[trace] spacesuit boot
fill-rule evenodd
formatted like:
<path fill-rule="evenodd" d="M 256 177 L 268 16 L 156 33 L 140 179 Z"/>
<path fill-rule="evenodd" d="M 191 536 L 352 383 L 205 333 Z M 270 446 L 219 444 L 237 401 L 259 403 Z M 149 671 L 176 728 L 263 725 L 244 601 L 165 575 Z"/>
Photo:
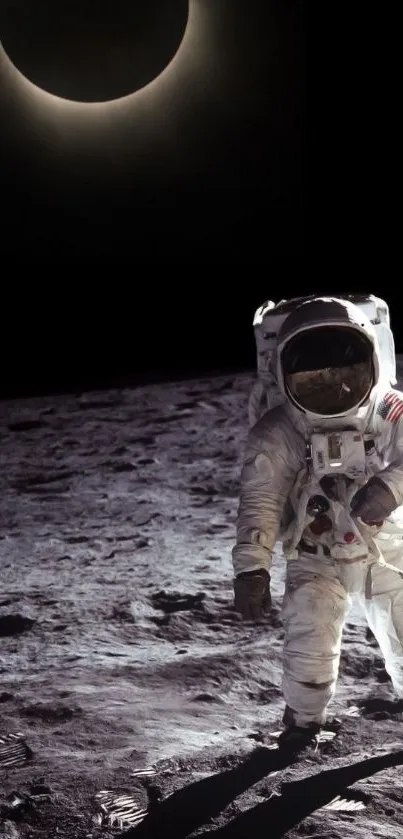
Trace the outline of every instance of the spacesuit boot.
<path fill-rule="evenodd" d="M 315 747 L 318 742 L 318 736 L 321 730 L 321 724 L 313 722 L 303 726 L 296 724 L 294 713 L 290 707 L 286 706 L 283 717 L 284 729 L 278 738 L 279 748 L 295 753 L 310 747 Z"/>
<path fill-rule="evenodd" d="M 294 753 L 312 747 L 316 748 L 320 739 L 321 734 L 324 729 L 331 734 L 332 731 L 331 737 L 338 732 L 342 724 L 341 719 L 337 717 L 327 720 L 325 724 L 321 724 L 316 722 L 311 722 L 304 725 L 298 725 L 295 721 L 295 712 L 286 704 L 283 720 L 284 728 L 279 737 L 279 747 Z"/>

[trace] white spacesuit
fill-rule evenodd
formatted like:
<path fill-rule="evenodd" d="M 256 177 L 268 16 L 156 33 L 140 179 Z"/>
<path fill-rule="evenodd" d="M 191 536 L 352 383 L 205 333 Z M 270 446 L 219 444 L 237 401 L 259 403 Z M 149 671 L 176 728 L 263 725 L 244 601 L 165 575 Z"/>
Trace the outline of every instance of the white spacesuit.
<path fill-rule="evenodd" d="M 390 386 L 390 370 L 383 371 L 375 329 L 365 314 L 351 301 L 323 297 L 300 302 L 284 320 L 277 339 L 277 381 L 284 398 L 283 403 L 265 413 L 249 432 L 242 470 L 236 541 L 232 553 L 234 573 L 235 607 L 247 618 L 259 618 L 270 604 L 270 569 L 275 543 L 280 540 L 287 563 L 283 613 L 284 630 L 283 681 L 285 732 L 317 732 L 326 720 L 326 709 L 335 691 L 340 655 L 342 630 L 352 596 L 358 597 L 363 605 L 369 625 L 378 642 L 396 693 L 403 698 L 403 467 L 403 393 Z"/>

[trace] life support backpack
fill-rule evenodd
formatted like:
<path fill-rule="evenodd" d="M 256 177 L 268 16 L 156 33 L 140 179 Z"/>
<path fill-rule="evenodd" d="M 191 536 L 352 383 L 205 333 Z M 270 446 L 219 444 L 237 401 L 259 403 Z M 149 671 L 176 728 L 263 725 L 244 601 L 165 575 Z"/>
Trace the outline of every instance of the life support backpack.
<path fill-rule="evenodd" d="M 269 410 L 284 402 L 285 398 L 278 385 L 276 368 L 277 364 L 277 339 L 280 328 L 291 311 L 302 302 L 315 299 L 318 294 L 288 299 L 283 299 L 277 303 L 269 300 L 260 305 L 255 313 L 253 323 L 257 356 L 257 375 L 249 395 L 248 406 L 249 425 L 253 426 L 261 416 Z M 390 318 L 389 307 L 383 299 L 371 294 L 334 294 L 333 297 L 351 302 L 363 311 L 375 328 L 379 345 L 382 371 L 386 381 L 393 387 L 397 384 L 395 349 L 393 334 L 390 327 Z"/>

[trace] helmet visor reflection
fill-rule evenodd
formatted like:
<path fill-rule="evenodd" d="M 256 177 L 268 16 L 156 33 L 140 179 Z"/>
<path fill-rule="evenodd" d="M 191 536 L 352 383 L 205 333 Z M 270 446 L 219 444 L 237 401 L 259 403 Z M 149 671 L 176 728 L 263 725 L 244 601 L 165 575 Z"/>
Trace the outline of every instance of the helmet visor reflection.
<path fill-rule="evenodd" d="M 349 411 L 363 403 L 371 391 L 374 380 L 374 373 L 372 359 L 372 345 L 363 335 L 352 330 L 334 327 L 321 328 L 301 332 L 287 344 L 283 352 L 282 359 L 285 386 L 292 400 L 302 409 L 324 416 L 338 415 Z"/>

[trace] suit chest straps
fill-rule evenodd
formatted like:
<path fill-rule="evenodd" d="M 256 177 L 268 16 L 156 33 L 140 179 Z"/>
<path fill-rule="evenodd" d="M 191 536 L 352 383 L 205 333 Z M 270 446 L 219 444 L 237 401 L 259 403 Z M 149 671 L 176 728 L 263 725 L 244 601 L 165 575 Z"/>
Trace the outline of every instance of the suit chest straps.
<path fill-rule="evenodd" d="M 351 498 L 359 486 L 366 482 L 369 476 L 376 473 L 381 467 L 376 447 L 371 435 L 362 435 L 357 429 L 326 432 L 314 432 L 307 444 L 307 480 L 300 499 L 299 531 L 304 533 L 304 538 L 320 539 L 321 543 L 327 543 L 334 558 L 350 562 L 367 556 L 368 547 L 349 511 Z M 323 502 L 321 509 L 319 502 Z"/>

